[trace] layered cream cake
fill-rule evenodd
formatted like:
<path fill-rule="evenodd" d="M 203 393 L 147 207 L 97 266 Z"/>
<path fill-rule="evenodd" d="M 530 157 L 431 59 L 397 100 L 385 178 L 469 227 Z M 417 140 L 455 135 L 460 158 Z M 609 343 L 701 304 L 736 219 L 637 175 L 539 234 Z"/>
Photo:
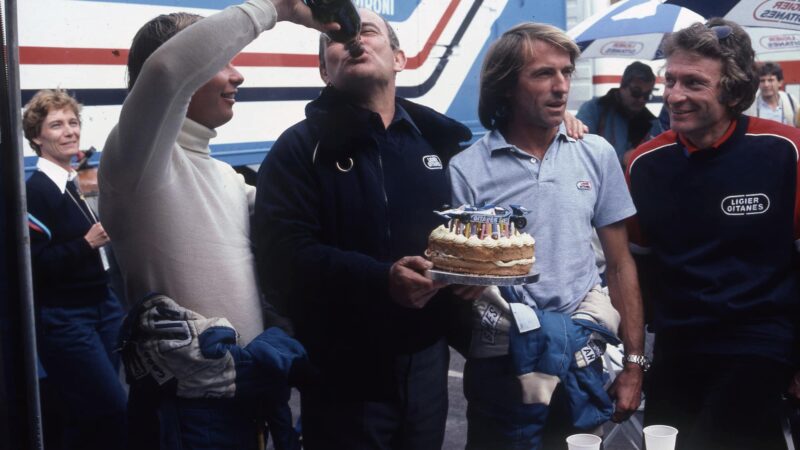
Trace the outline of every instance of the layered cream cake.
<path fill-rule="evenodd" d="M 490 276 L 506 276 L 525 275 L 529 273 L 535 260 L 534 253 L 535 240 L 529 234 L 519 231 L 525 220 L 522 216 L 526 211 L 522 208 L 514 207 L 509 211 L 503 208 L 492 207 L 480 209 L 464 205 L 460 208 L 439 212 L 439 214 L 449 219 L 447 225 L 441 225 L 430 233 L 426 255 L 433 263 L 436 269 L 451 272 Z"/>

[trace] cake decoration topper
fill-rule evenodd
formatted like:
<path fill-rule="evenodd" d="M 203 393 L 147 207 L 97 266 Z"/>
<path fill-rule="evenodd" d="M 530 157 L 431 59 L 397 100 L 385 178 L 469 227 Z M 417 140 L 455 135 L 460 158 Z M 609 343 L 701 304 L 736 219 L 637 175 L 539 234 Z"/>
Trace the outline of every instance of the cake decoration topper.
<path fill-rule="evenodd" d="M 508 237 L 518 234 L 518 230 L 526 225 L 527 221 L 523 216 L 531 211 L 519 205 L 509 205 L 509 209 L 488 204 L 478 207 L 466 204 L 456 208 L 452 208 L 434 212 L 442 217 L 448 219 L 448 227 L 450 231 L 467 237 L 476 236 L 480 239 L 491 237 L 495 239 L 502 237 Z"/>
<path fill-rule="evenodd" d="M 518 229 L 524 228 L 527 224 L 527 219 L 523 216 L 531 211 L 519 205 L 509 205 L 512 210 L 512 220 Z"/>

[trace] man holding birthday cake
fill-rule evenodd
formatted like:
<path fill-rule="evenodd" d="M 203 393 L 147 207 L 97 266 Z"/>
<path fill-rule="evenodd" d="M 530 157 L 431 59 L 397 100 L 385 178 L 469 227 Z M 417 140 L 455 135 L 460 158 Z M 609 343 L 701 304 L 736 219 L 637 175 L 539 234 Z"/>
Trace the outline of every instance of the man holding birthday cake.
<path fill-rule="evenodd" d="M 505 290 L 502 297 L 511 302 L 512 318 L 489 320 L 493 306 L 481 301 L 494 294 L 492 289 L 476 304 L 473 337 L 464 380 L 469 425 L 467 449 L 563 447 L 561 433 L 570 434 L 574 427 L 595 427 L 610 416 L 615 422 L 627 419 L 639 406 L 642 381 L 648 363 L 643 354 L 643 326 L 641 301 L 635 265 L 629 252 L 624 220 L 636 213 L 614 150 L 605 140 L 591 134 L 578 141 L 568 136 L 563 122 L 571 79 L 579 49 L 563 32 L 549 25 L 524 23 L 507 31 L 488 51 L 481 75 L 479 117 L 489 132 L 474 145 L 452 159 L 449 168 L 455 205 L 520 205 L 529 211 L 522 229 L 536 239 L 536 270 L 541 274 L 538 282 Z M 616 401 L 616 410 L 609 408 L 588 420 L 573 406 L 569 420 L 555 413 L 560 404 L 560 390 L 571 401 L 581 395 L 568 380 L 583 379 L 583 372 L 561 373 L 535 371 L 520 377 L 518 355 L 526 351 L 513 345 L 538 332 L 523 329 L 515 303 L 536 312 L 542 330 L 561 319 L 587 318 L 612 335 L 619 329 L 626 351 L 624 368 L 608 392 Z M 591 244 L 593 228 L 597 229 L 607 260 L 608 293 L 602 289 Z M 601 361 L 591 358 L 579 367 L 591 367 L 595 376 Z M 499 340 L 502 324 L 520 328 L 507 331 L 511 339 Z M 595 381 L 586 389 L 602 397 Z M 544 351 L 538 364 L 553 356 Z M 587 354 L 602 353 L 592 346 Z M 559 322 L 572 327 L 573 319 Z M 564 389 L 554 387 L 563 381 Z"/>
<path fill-rule="evenodd" d="M 449 352 L 443 329 L 447 320 L 443 284 L 426 278 L 423 273 L 433 265 L 422 257 L 430 230 L 440 223 L 432 212 L 450 201 L 444 165 L 470 135 L 468 128 L 430 109 L 396 97 L 395 77 L 407 60 L 389 23 L 371 11 L 359 10 L 363 26 L 356 42 L 338 43 L 323 35 L 320 42 L 320 73 L 327 86 L 306 108 L 306 119 L 287 130 L 277 141 L 260 168 L 255 212 L 259 275 L 264 285 L 271 287 L 292 320 L 298 337 L 321 374 L 320 381 L 301 391 L 303 446 L 308 449 L 400 448 L 415 449 L 441 449 L 448 406 L 447 383 Z"/>

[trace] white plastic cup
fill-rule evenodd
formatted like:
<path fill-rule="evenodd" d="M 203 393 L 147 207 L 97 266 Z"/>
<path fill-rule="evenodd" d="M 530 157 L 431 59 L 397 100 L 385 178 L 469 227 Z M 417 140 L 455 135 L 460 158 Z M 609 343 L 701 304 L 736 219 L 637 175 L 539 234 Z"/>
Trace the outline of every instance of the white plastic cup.
<path fill-rule="evenodd" d="M 575 434 L 567 437 L 566 441 L 568 445 L 568 450 L 599 450 L 602 439 L 598 436 L 591 434 Z"/>
<path fill-rule="evenodd" d="M 646 447 L 645 445 L 646 450 L 675 450 L 676 439 L 678 432 L 676 428 L 666 425 L 652 425 L 644 428 L 643 431 Z"/>

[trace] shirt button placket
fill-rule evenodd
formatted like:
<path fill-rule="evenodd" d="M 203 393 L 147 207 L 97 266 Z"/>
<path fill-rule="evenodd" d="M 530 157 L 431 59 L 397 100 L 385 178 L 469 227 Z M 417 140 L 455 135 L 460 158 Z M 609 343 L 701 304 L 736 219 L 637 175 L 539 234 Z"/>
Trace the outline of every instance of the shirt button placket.
<path fill-rule="evenodd" d="M 541 165 L 540 165 L 538 160 L 534 157 L 533 157 L 529 159 L 529 160 L 533 167 L 531 170 L 531 172 L 533 179 L 538 181 L 540 175 Z"/>

